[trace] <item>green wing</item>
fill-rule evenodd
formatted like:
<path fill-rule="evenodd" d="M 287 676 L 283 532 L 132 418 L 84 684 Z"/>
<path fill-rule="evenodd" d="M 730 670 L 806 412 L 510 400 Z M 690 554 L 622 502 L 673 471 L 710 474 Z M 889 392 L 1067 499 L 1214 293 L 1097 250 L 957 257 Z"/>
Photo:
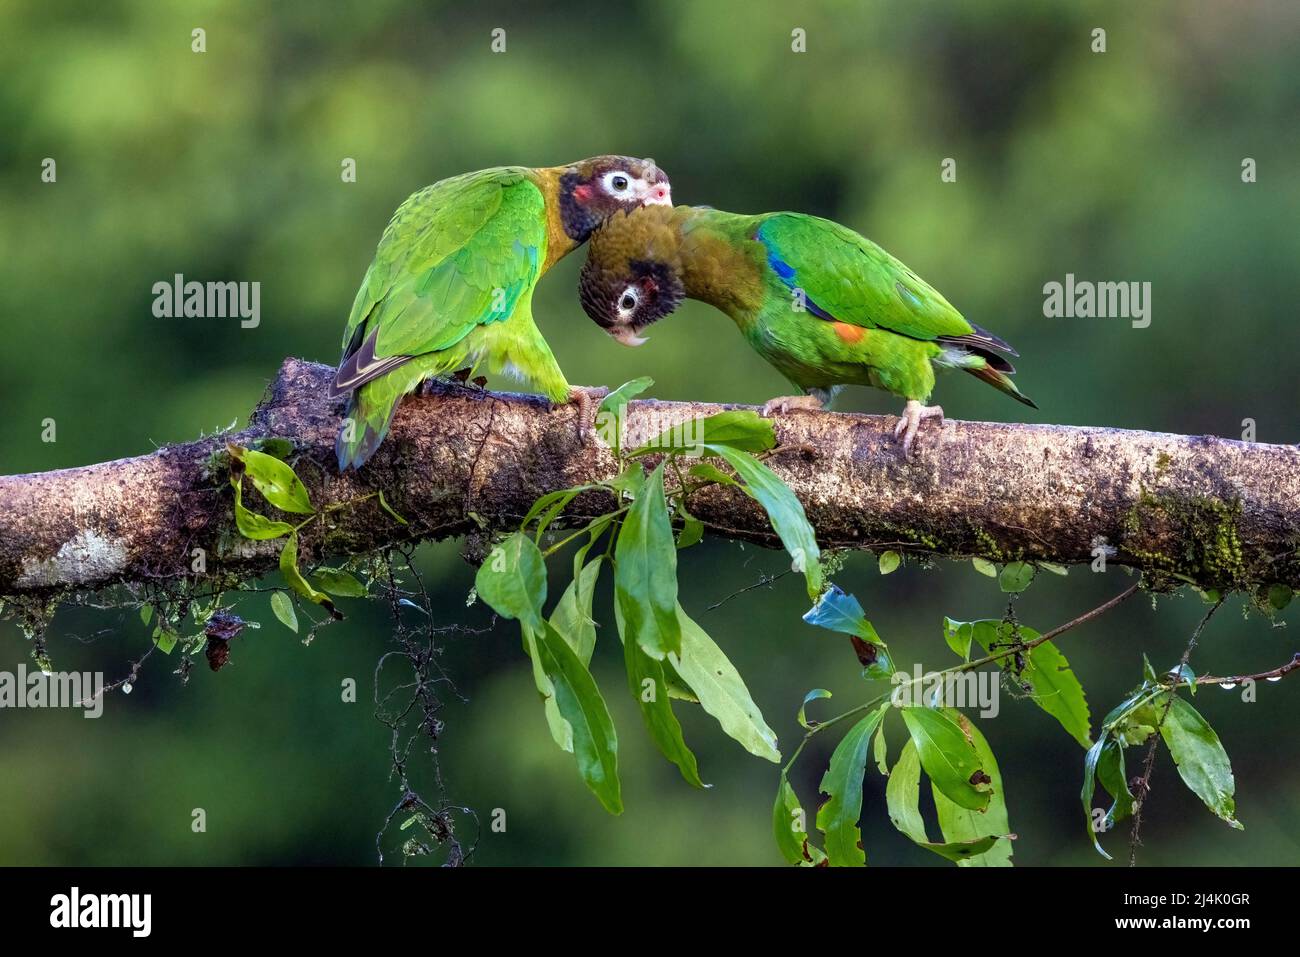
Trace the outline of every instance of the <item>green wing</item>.
<path fill-rule="evenodd" d="M 868 328 L 882 328 L 911 338 L 924 340 L 980 334 L 942 295 L 887 252 L 849 228 L 818 217 L 793 213 L 776 213 L 765 219 L 754 237 L 767 249 L 769 265 L 790 289 L 803 289 L 810 314 Z"/>
<path fill-rule="evenodd" d="M 387 227 L 354 302 L 343 338 L 344 358 L 334 384 L 336 394 L 353 390 L 413 357 L 447 349 L 465 337 L 475 326 L 509 318 L 519 298 L 535 285 L 545 254 L 545 200 L 538 188 L 520 168 L 498 168 L 446 179 L 414 194 L 401 205 Z"/>

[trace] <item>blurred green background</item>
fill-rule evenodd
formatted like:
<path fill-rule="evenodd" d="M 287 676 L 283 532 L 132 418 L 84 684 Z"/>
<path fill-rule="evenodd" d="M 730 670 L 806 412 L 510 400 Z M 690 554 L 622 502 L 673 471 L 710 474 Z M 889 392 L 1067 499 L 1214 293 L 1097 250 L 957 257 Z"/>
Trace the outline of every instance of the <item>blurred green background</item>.
<path fill-rule="evenodd" d="M 670 0 L 629 5 L 398 2 L 306 3 L 7 0 L 0 8 L 0 472 L 39 471 L 130 455 L 243 421 L 286 354 L 333 362 L 349 305 L 388 215 L 410 191 L 453 173 L 500 164 L 550 165 L 605 151 L 653 156 L 671 175 L 676 200 L 742 211 L 791 208 L 835 217 L 870 235 L 1022 352 L 1020 385 L 1042 408 L 1034 420 L 1236 436 L 1251 417 L 1263 442 L 1298 441 L 1294 345 L 1300 234 L 1300 8 L 1293 3 L 820 2 Z M 112 695 L 99 721 L 71 712 L 0 711 L 0 862 L 7 864 L 373 863 L 375 833 L 398 795 L 388 775 L 388 739 L 368 700 L 372 670 L 392 641 L 385 606 L 351 601 L 349 620 L 304 648 L 253 594 L 240 610 L 265 625 L 236 644 L 230 668 L 179 683 L 170 660 L 150 659 L 132 696 Z M 608 818 L 550 740 L 514 626 L 449 639 L 444 663 L 465 700 L 449 694 L 438 748 L 450 798 L 488 816 L 506 810 L 506 833 L 483 832 L 474 861 L 497 864 L 777 864 L 769 819 L 777 769 L 740 751 L 706 716 L 678 707 L 710 791 L 692 791 L 649 746 L 606 629 L 594 663 L 620 731 L 626 814 Z M 1184 790 L 1166 756 L 1157 767 L 1141 859 L 1154 865 L 1300 862 L 1300 767 L 1287 759 L 1300 682 L 1261 686 L 1255 705 L 1212 687 L 1196 699 L 1233 757 L 1243 834 L 1230 831 Z M 707 606 L 789 563 L 779 553 L 709 542 L 682 556 L 683 602 L 735 660 L 787 753 L 799 735 L 793 715 L 807 688 L 828 687 L 845 708 L 868 695 L 846 645 L 802 623 L 803 587 L 791 576 L 707 612 Z M 613 385 L 649 373 L 658 397 L 760 402 L 786 388 L 716 312 L 690 303 L 636 352 L 614 344 L 584 317 L 574 293 L 580 253 L 542 282 L 534 312 L 572 382 Z M 1001 764 L 1020 864 L 1102 863 L 1086 842 L 1078 800 L 1083 753 L 1048 716 L 1005 696 L 1001 716 L 980 722 Z M 879 576 L 870 556 L 855 556 L 837 579 L 861 600 L 900 661 L 946 664 L 940 619 L 999 616 L 1004 604 L 995 584 L 960 563 Z M 1061 642 L 1089 693 L 1095 723 L 1140 676 L 1141 652 L 1172 666 L 1204 608 L 1195 595 L 1139 599 Z M 134 613 L 63 608 L 48 633 L 55 667 L 123 674 L 150 642 Z M 1213 622 L 1191 662 L 1199 672 L 1238 673 L 1280 665 L 1297 647 L 1287 633 L 1233 600 Z M 1042 285 L 1070 272 L 1082 279 L 1151 281 L 1154 321 L 1139 331 L 1123 320 L 1043 318 Z M 151 286 L 180 272 L 190 279 L 261 281 L 262 324 L 154 318 Z M 1036 583 L 1019 605 L 1025 623 L 1046 630 L 1122 590 L 1128 578 L 1082 570 Z M 465 607 L 473 574 L 448 542 L 419 553 L 442 622 L 486 626 L 484 606 Z M 939 864 L 896 833 L 884 813 L 883 778 L 868 774 L 863 837 L 871 863 Z M 968 377 L 948 376 L 935 393 L 952 417 L 1016 420 L 1027 411 Z M 829 751 L 820 741 L 797 764 L 794 782 L 809 807 Z M 23 636 L 0 623 L 0 670 L 30 660 Z M 894 413 L 895 399 L 859 388 L 839 407 Z M 361 702 L 341 703 L 340 681 L 357 679 Z M 192 808 L 207 809 L 208 833 L 190 832 Z M 1258 183 L 1241 182 L 1242 158 L 1258 161 Z M 1093 27 L 1107 29 L 1107 53 L 1091 53 Z M 791 53 L 793 28 L 807 30 L 807 54 Z M 494 27 L 507 30 L 507 52 L 489 52 Z M 939 181 L 944 157 L 957 159 L 957 182 Z M 57 183 L 41 183 L 43 158 L 57 160 Z M 194 27 L 206 29 L 207 53 L 190 52 Z M 57 421 L 57 443 L 41 442 L 43 419 Z M 356 159 L 357 182 L 341 181 L 343 158 Z M 427 784 L 429 757 L 417 753 L 412 768 Z M 1124 860 L 1126 835 L 1110 835 L 1108 846 Z"/>

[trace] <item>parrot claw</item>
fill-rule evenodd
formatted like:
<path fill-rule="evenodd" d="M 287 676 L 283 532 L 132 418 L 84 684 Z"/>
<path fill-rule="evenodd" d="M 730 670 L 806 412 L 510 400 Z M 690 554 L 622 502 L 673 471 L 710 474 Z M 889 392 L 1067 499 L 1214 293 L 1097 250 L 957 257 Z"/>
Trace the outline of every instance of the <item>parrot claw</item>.
<path fill-rule="evenodd" d="M 591 432 L 594 419 L 594 410 L 598 402 L 608 396 L 610 391 L 607 387 L 579 387 L 570 387 L 568 395 L 568 401 L 577 406 L 578 415 L 577 419 L 579 439 L 584 441 Z"/>
<path fill-rule="evenodd" d="M 782 396 L 768 400 L 763 406 L 762 415 L 769 418 L 778 413 L 784 414 L 792 410 L 805 410 L 816 411 L 823 408 L 823 401 L 818 397 L 811 395 L 801 395 L 799 396 Z"/>
<path fill-rule="evenodd" d="M 915 400 L 908 400 L 895 426 L 894 433 L 895 439 L 902 438 L 903 451 L 905 456 L 910 455 L 921 422 L 927 419 L 937 419 L 941 427 L 944 421 L 944 414 L 942 408 L 938 406 L 925 406 Z"/>

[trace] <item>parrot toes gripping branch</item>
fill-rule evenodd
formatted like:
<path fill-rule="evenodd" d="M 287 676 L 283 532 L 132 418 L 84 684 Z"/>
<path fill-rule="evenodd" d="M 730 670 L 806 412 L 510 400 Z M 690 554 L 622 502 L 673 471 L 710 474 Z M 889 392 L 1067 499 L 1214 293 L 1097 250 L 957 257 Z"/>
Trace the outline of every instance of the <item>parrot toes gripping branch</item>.
<path fill-rule="evenodd" d="M 339 474 L 334 451 L 343 405 L 328 395 L 334 368 L 288 358 L 245 429 L 98 465 L 0 477 L 0 596 L 52 597 L 68 589 L 96 589 L 117 583 L 193 579 L 196 548 L 206 556 L 206 574 L 252 577 L 277 567 L 277 550 L 241 538 L 234 524 L 227 443 L 253 449 L 271 440 L 292 445 L 289 457 L 321 519 L 302 528 L 297 547 L 302 561 L 369 552 L 399 543 L 515 528 L 541 494 L 613 476 L 616 460 L 594 435 L 575 436 L 569 417 L 551 415 L 548 400 L 446 383 L 400 402 L 387 439 L 361 469 Z M 811 411 L 776 421 L 780 446 L 807 451 L 771 457 L 770 465 L 800 498 L 823 549 L 875 547 L 931 555 L 1092 565 L 1100 573 L 1122 566 L 1141 569 L 1152 586 L 1234 589 L 1300 588 L 1300 447 L 1113 429 L 952 421 L 932 434 L 925 456 L 915 461 L 898 456 L 891 417 Z M 761 507 L 735 488 L 711 487 L 693 495 L 689 510 L 716 536 L 779 545 Z M 723 410 L 705 403 L 634 401 L 627 406 L 625 443 L 644 442 L 673 424 Z M 569 524 L 586 522 L 610 503 L 577 499 L 564 518 Z M 399 523 L 380 503 L 377 491 L 409 524 Z"/>

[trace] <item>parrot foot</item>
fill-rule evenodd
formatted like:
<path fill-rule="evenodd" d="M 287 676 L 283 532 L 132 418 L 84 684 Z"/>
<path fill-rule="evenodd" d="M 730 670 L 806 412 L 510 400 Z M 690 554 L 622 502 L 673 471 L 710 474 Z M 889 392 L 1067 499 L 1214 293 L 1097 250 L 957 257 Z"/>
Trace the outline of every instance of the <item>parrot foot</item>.
<path fill-rule="evenodd" d="M 610 390 L 606 387 L 583 387 L 579 386 L 570 388 L 568 395 L 568 401 L 577 406 L 578 414 L 577 420 L 579 440 L 585 440 L 591 431 L 594 420 L 594 411 L 600 401 L 609 395 Z"/>
<path fill-rule="evenodd" d="M 904 455 L 910 454 L 921 422 L 927 419 L 937 419 L 941 426 L 944 421 L 944 414 L 942 408 L 938 406 L 925 406 L 916 400 L 908 400 L 894 430 L 894 435 L 897 440 L 901 435 Z"/>
<path fill-rule="evenodd" d="M 821 410 L 824 406 L 823 400 L 816 395 L 802 395 L 798 396 L 781 396 L 769 400 L 763 405 L 762 413 L 763 417 L 771 417 L 778 412 L 783 414 L 793 410 L 807 410 L 814 411 Z"/>

